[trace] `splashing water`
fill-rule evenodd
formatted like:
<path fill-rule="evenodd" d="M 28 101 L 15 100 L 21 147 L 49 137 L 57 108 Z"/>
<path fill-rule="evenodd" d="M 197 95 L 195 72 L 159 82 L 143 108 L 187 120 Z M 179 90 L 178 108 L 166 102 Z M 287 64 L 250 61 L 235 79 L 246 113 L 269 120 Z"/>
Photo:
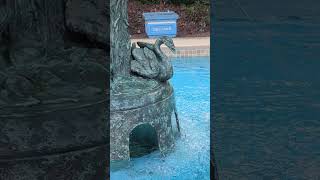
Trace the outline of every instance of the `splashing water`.
<path fill-rule="evenodd" d="M 142 157 L 136 158 L 132 158 L 128 166 L 124 168 L 115 170 L 111 165 L 111 180 L 121 180 L 125 179 L 130 180 L 191 180 L 195 179 L 210 180 L 210 68 L 209 57 L 193 57 L 191 58 L 185 58 L 173 59 L 174 71 L 174 76 L 171 81 L 174 88 L 176 102 L 179 115 L 181 130 L 181 136 L 176 142 L 174 151 L 165 157 L 161 156 L 159 151 L 155 151 Z"/>

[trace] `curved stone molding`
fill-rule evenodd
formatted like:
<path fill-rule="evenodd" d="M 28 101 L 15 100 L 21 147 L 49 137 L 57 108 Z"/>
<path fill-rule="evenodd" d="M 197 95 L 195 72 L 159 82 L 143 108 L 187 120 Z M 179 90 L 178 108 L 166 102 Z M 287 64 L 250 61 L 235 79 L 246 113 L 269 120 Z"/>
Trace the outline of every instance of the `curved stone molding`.
<path fill-rule="evenodd" d="M 69 151 L 72 149 L 80 149 L 105 144 L 107 127 L 105 126 L 104 119 L 107 104 L 105 99 L 101 97 L 94 100 L 95 101 L 57 104 L 44 106 L 22 107 L 16 107 L 6 108 L 7 114 L 1 110 L 0 132 L 3 133 L 1 140 L 0 159 L 7 159 L 21 157 L 35 156 L 43 154 L 53 154 L 61 152 Z M 13 111 L 9 109 L 16 109 Z"/>
<path fill-rule="evenodd" d="M 0 180 L 35 180 L 39 179 L 56 180 L 88 180 L 92 179 L 95 180 L 101 179 L 101 177 L 105 177 L 107 172 L 106 168 L 108 164 L 102 157 L 105 155 L 107 147 L 105 144 L 101 146 L 97 146 L 90 148 L 78 150 L 64 152 L 64 153 L 49 155 L 22 158 L 18 158 L 7 160 L 0 159 Z"/>
<path fill-rule="evenodd" d="M 116 88 L 111 91 L 111 95 L 112 97 L 110 103 L 110 107 L 111 111 L 118 111 L 132 109 L 141 108 L 149 104 L 153 104 L 155 102 L 162 100 L 173 94 L 173 89 L 168 81 L 162 83 L 154 80 L 137 77 L 131 76 L 133 77 L 122 77 L 121 80 L 117 80 Z"/>

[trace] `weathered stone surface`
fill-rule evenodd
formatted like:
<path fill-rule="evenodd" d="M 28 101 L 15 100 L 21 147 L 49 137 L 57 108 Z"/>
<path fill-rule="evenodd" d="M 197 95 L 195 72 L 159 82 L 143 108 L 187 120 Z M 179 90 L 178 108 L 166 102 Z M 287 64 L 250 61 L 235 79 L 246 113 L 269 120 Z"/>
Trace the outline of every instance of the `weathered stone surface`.
<path fill-rule="evenodd" d="M 132 53 L 131 45 L 128 30 L 128 21 L 127 6 L 128 0 L 111 0 L 111 64 L 111 68 L 110 121 L 110 157 L 112 161 L 130 160 L 129 140 L 130 134 L 136 126 L 147 123 L 151 125 L 155 130 L 158 136 L 159 149 L 162 154 L 165 154 L 171 150 L 174 145 L 174 133 L 172 127 L 172 116 L 175 111 L 175 101 L 172 87 L 167 80 L 171 78 L 173 74 L 172 66 L 167 58 L 163 56 L 158 51 L 151 59 L 154 61 L 150 61 L 138 51 L 138 54 Z M 133 57 L 139 58 L 141 67 L 149 62 L 164 61 L 155 65 L 158 65 L 158 72 L 151 68 L 142 70 L 148 76 L 143 76 L 142 73 L 132 73 L 132 69 L 131 65 Z M 174 49 L 173 42 L 171 46 L 169 41 L 165 43 Z M 152 53 L 155 48 L 147 50 Z M 160 49 L 161 41 L 157 41 L 158 44 Z M 140 52 L 141 50 L 135 49 Z"/>
<path fill-rule="evenodd" d="M 99 179 L 106 179 L 109 162 L 108 149 L 109 132 L 107 118 L 109 114 L 109 98 L 108 93 L 109 69 L 107 65 L 109 54 L 108 34 L 109 22 L 107 15 L 108 11 L 107 2 L 101 0 L 81 1 L 80 7 L 75 1 L 59 0 L 55 1 L 39 0 L 23 1 L 15 0 L 0 0 L 0 14 L 6 14 L 6 16 L 0 16 L 0 179 L 12 180 L 47 179 L 72 179 L 76 180 Z"/>
<path fill-rule="evenodd" d="M 109 14 L 110 16 L 109 7 L 109 1 L 103 0 L 66 0 L 66 22 L 67 26 L 71 31 L 85 34 L 90 40 L 101 43 L 105 44 L 109 44 L 109 38 L 110 30 L 109 23 L 106 23 L 106 21 L 109 22 Z"/>
<path fill-rule="evenodd" d="M 0 180 L 36 180 L 40 179 L 55 180 L 96 180 L 105 179 L 108 165 L 104 158 L 100 158 L 105 155 L 106 145 L 101 145 L 103 146 L 99 146 L 81 150 L 75 150 L 63 153 L 57 154 L 48 155 L 36 157 L 32 157 L 17 159 L 11 159 L 7 161 L 0 160 Z"/>
<path fill-rule="evenodd" d="M 145 78 L 154 79 L 158 81 L 164 82 L 172 78 L 173 74 L 173 68 L 171 63 L 169 59 L 160 48 L 162 44 L 166 45 L 170 50 L 175 51 L 175 47 L 173 41 L 170 37 L 164 36 L 157 39 L 154 45 L 152 44 L 141 42 L 137 42 L 140 48 L 132 48 L 132 54 L 133 58 L 131 62 L 131 70 L 134 74 Z"/>
<path fill-rule="evenodd" d="M 111 64 L 110 64 L 112 76 L 121 76 L 130 74 L 130 65 L 131 53 L 130 48 L 131 50 L 130 36 L 128 30 L 128 12 L 127 10 L 128 0 L 110 0 L 110 17 L 111 27 L 110 32 L 111 48 L 110 54 L 111 52 Z"/>
<path fill-rule="evenodd" d="M 21 106 L 6 107 L 0 111 L 0 127 L 1 137 L 0 141 L 1 145 L 0 152 L 0 159 L 7 159 L 38 156 L 48 154 L 71 151 L 74 149 L 85 149 L 89 147 L 99 146 L 105 144 L 107 136 L 106 134 L 107 130 L 104 120 L 107 104 L 106 99 L 102 96 L 86 101 L 78 102 L 71 101 L 62 103 L 54 103 L 50 105 L 35 105 L 31 107 Z"/>
<path fill-rule="evenodd" d="M 36 103 L 34 99 L 39 103 L 43 104 L 49 99 L 70 97 L 80 100 L 84 94 L 81 89 L 96 88 L 100 89 L 100 94 L 104 96 L 109 73 L 109 69 L 106 62 L 108 56 L 107 45 L 105 42 L 105 47 L 85 47 L 91 42 L 84 39 L 79 39 L 75 41 L 73 35 L 75 33 L 82 33 L 93 41 L 91 44 L 100 44 L 95 38 L 101 39 L 100 34 L 104 34 L 104 41 L 108 37 L 107 30 L 108 19 L 106 13 L 100 16 L 90 13 L 79 17 L 79 11 L 84 9 L 77 9 L 79 5 L 70 0 L 65 3 L 68 8 L 64 9 L 64 0 L 56 1 L 58 2 L 34 0 L 32 3 L 9 1 L 0 7 L 6 10 L 2 12 L 11 12 L 20 11 L 11 18 L 12 22 L 5 24 L 6 20 L 2 25 L 7 27 L 8 31 L 1 33 L 0 58 L 0 77 L 1 81 L 0 92 L 1 105 L 11 105 L 20 104 L 24 102 L 28 104 Z M 99 0 L 91 0 L 92 6 L 87 7 L 87 11 L 93 11 L 96 7 L 98 12 L 103 11 L 107 6 L 100 7 L 106 2 Z M 76 30 L 79 23 L 83 29 L 79 32 Z M 73 22 L 66 27 L 64 20 Z M 88 21 L 91 19 L 95 19 L 95 21 Z"/>
<path fill-rule="evenodd" d="M 161 153 L 165 154 L 174 148 L 174 135 L 172 127 L 172 120 L 171 118 L 174 111 L 175 103 L 172 86 L 168 82 L 162 83 L 152 80 L 147 80 L 142 78 L 132 77 L 121 79 L 121 84 L 118 84 L 118 88 L 115 94 L 111 94 L 110 115 L 110 137 L 111 141 L 110 146 L 110 154 L 111 160 L 130 160 L 129 145 L 129 136 L 133 129 L 139 125 L 147 123 L 154 127 L 158 136 L 159 149 Z M 129 87 L 135 92 L 126 91 Z"/>

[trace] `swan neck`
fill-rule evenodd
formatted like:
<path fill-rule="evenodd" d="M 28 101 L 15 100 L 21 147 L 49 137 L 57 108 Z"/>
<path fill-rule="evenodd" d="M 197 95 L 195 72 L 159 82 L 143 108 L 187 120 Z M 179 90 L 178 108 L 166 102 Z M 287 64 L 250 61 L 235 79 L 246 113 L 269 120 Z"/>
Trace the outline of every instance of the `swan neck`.
<path fill-rule="evenodd" d="M 160 47 L 162 47 L 160 46 L 164 43 L 161 39 L 157 39 L 155 43 L 155 51 L 157 55 L 161 57 L 161 59 L 165 59 L 166 56 L 165 56 Z"/>

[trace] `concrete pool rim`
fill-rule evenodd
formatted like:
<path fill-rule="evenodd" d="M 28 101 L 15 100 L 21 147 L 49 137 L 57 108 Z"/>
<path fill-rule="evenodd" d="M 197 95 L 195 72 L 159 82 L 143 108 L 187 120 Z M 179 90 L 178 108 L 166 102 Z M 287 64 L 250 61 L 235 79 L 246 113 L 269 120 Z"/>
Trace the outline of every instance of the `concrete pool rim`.
<path fill-rule="evenodd" d="M 166 55 L 170 57 L 183 57 L 206 56 L 210 56 L 210 37 L 178 37 L 173 39 L 176 49 L 176 53 L 172 53 L 167 47 L 163 47 L 161 48 Z M 151 39 L 143 38 L 141 39 L 131 39 L 131 42 L 139 42 L 137 41 L 152 43 L 156 40 L 155 39 Z"/>

